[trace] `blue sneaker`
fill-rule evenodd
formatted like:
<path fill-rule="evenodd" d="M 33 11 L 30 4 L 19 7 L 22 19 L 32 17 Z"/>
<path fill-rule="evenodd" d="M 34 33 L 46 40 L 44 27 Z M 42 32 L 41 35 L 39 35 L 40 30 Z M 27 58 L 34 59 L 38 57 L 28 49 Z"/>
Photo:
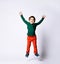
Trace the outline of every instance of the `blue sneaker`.
<path fill-rule="evenodd" d="M 34 55 L 38 57 L 40 55 L 37 53 Z"/>
<path fill-rule="evenodd" d="M 29 55 L 29 53 L 25 53 L 27 54 L 24 56 L 28 57 Z"/>

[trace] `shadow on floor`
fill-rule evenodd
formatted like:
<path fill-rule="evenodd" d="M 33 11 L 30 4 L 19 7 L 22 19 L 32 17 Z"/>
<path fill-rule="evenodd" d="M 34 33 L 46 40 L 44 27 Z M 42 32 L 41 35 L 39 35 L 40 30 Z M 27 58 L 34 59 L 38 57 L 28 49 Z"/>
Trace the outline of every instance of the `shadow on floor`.
<path fill-rule="evenodd" d="M 48 58 L 48 43 L 49 39 L 47 35 L 48 34 L 42 33 L 42 41 L 41 48 L 42 52 L 41 52 L 39 60 L 42 61 Z"/>

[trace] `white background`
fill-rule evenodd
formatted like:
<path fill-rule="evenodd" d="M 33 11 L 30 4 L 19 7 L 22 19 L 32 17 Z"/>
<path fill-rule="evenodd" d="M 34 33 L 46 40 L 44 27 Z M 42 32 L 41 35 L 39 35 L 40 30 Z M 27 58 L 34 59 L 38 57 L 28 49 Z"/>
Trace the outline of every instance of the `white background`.
<path fill-rule="evenodd" d="M 0 0 L 0 64 L 18 64 L 16 63 L 21 64 L 44 64 L 42 63 L 47 64 L 60 64 L 60 1 L 58 0 Z M 46 15 L 46 19 L 42 22 L 42 24 L 38 26 L 36 30 L 37 38 L 38 51 L 40 55 L 40 57 L 35 59 L 35 57 L 33 53 L 33 48 L 31 45 L 31 49 L 29 58 L 27 59 L 30 59 L 26 61 L 25 55 L 26 45 L 26 40 L 27 34 L 26 36 L 27 31 L 27 27 L 26 26 L 21 19 L 19 15 L 19 12 L 22 11 L 27 21 L 29 19 L 27 18 L 31 15 L 34 15 L 36 18 L 36 22 L 37 22 L 41 19 L 42 15 Z"/>

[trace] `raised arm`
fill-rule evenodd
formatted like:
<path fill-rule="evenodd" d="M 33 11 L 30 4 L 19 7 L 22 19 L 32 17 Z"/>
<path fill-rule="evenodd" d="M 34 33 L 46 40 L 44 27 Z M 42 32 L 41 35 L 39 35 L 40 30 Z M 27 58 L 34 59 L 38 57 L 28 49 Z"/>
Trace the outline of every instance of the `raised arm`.
<path fill-rule="evenodd" d="M 30 23 L 26 20 L 25 19 L 22 13 L 23 12 L 19 12 L 19 14 L 21 18 L 25 24 L 26 24 Z"/>
<path fill-rule="evenodd" d="M 42 16 L 41 20 L 35 24 L 38 25 L 42 23 L 42 22 L 46 16 Z"/>

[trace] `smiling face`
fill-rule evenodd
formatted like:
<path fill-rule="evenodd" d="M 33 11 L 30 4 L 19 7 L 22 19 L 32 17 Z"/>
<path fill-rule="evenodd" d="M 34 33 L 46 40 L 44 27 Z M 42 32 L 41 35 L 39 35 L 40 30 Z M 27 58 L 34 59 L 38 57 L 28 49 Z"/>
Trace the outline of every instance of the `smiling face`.
<path fill-rule="evenodd" d="M 35 23 L 35 17 L 34 16 L 30 16 L 29 18 L 29 22 L 32 24 Z"/>

